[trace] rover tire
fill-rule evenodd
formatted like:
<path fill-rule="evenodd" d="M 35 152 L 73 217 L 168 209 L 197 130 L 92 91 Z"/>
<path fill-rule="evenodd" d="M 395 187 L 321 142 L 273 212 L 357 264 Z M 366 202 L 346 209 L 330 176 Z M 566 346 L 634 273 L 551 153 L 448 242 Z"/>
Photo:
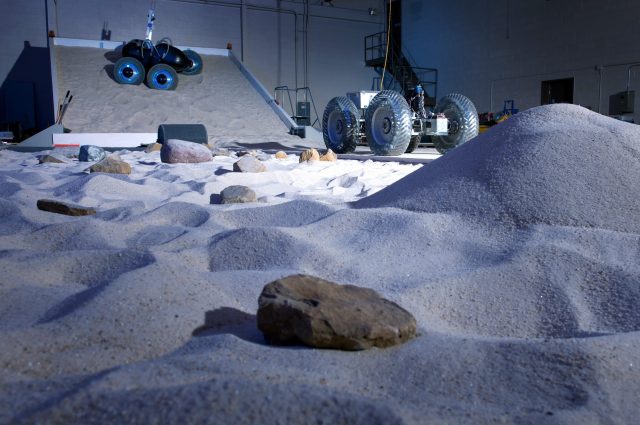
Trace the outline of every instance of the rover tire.
<path fill-rule="evenodd" d="M 422 136 L 421 135 L 417 135 L 415 136 L 411 136 L 410 141 L 405 151 L 405 153 L 412 153 L 417 148 L 420 143 Z"/>
<path fill-rule="evenodd" d="M 184 50 L 184 54 L 193 62 L 192 66 L 182 71 L 183 74 L 188 75 L 197 75 L 201 73 L 203 68 L 203 64 L 201 56 L 193 50 L 186 49 L 188 50 Z"/>
<path fill-rule="evenodd" d="M 443 97 L 437 104 L 434 110 L 435 113 L 442 113 L 447 117 L 448 121 L 449 134 L 446 136 L 432 136 L 433 143 L 438 152 L 444 154 L 452 149 L 465 143 L 479 134 L 479 121 L 477 111 L 471 100 L 460 94 L 450 94 Z"/>
<path fill-rule="evenodd" d="M 368 144 L 372 152 L 377 155 L 401 155 L 406 151 L 411 139 L 412 124 L 410 108 L 405 99 L 397 92 L 389 90 L 384 90 L 377 94 L 372 100 L 365 113 L 365 131 Z"/>
<path fill-rule="evenodd" d="M 160 90 L 175 90 L 178 84 L 178 76 L 175 70 L 171 66 L 164 64 L 155 64 L 149 71 L 147 75 L 147 84 L 150 88 Z"/>
<path fill-rule="evenodd" d="M 121 57 L 114 65 L 113 76 L 115 81 L 120 84 L 133 85 L 140 85 L 145 79 L 145 69 L 141 62 L 134 58 L 130 57 Z"/>
<path fill-rule="evenodd" d="M 323 130 L 323 137 L 326 147 L 339 154 L 352 152 L 355 150 L 358 140 L 360 113 L 353 102 L 345 96 L 339 96 L 330 100 L 325 109 L 323 116 L 322 126 Z"/>

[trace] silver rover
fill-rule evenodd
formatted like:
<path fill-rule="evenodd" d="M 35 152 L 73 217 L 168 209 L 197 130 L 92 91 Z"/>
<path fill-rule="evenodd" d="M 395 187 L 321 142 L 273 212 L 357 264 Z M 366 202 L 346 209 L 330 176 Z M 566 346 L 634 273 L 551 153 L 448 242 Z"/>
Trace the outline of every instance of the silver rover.
<path fill-rule="evenodd" d="M 476 137 L 479 131 L 479 122 L 476 108 L 468 98 L 460 94 L 450 94 L 443 97 L 436 105 L 433 111 L 426 112 L 422 103 L 422 108 L 411 108 L 408 102 L 400 93 L 390 90 L 366 91 L 353 92 L 331 99 L 324 111 L 322 124 L 325 146 L 337 153 L 346 153 L 353 152 L 358 144 L 368 144 L 372 152 L 377 155 L 400 155 L 406 152 L 413 152 L 421 141 L 423 135 L 430 136 L 435 147 L 442 154 Z"/>

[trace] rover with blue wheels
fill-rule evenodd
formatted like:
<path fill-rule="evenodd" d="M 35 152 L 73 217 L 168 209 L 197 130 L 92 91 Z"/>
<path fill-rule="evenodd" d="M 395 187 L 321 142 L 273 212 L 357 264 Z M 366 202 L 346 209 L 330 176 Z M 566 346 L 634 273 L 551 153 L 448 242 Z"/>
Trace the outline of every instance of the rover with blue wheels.
<path fill-rule="evenodd" d="M 160 90 L 175 90 L 178 84 L 178 72 L 187 75 L 196 75 L 201 73 L 203 68 L 202 58 L 193 50 L 181 50 L 171 44 L 170 40 L 163 39 L 155 45 L 148 39 L 143 40 L 135 39 L 124 45 L 122 51 L 122 57 L 114 64 L 114 79 L 121 84 L 138 85 L 145 81 L 149 88 Z"/>

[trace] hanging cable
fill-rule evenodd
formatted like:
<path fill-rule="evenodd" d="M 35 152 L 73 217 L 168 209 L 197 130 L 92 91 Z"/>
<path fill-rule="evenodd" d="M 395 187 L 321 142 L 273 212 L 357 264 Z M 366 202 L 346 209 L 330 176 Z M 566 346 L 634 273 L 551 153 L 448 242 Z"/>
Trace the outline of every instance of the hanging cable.
<path fill-rule="evenodd" d="M 382 91 L 384 88 L 384 79 L 386 71 L 388 56 L 389 52 L 390 30 L 391 32 L 390 24 L 391 26 L 391 1 L 393 0 L 389 0 L 388 24 L 387 27 L 387 36 L 385 54 L 385 58 L 384 62 L 383 71 L 380 84 L 380 90 Z"/>

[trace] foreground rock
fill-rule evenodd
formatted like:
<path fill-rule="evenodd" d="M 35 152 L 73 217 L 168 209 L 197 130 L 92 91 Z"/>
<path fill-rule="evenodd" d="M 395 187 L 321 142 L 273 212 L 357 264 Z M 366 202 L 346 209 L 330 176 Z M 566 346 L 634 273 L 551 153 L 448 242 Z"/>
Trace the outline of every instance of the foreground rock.
<path fill-rule="evenodd" d="M 299 161 L 300 163 L 310 161 L 318 161 L 320 160 L 320 156 L 317 150 L 312 148 L 313 149 L 308 149 L 302 152 L 300 155 Z"/>
<path fill-rule="evenodd" d="M 275 153 L 275 158 L 278 159 L 286 159 L 288 156 L 286 152 L 282 151 L 279 151 Z"/>
<path fill-rule="evenodd" d="M 373 290 L 349 285 L 340 285 L 315 277 L 304 275 L 292 275 L 265 285 L 259 299 L 259 307 L 257 315 L 257 325 L 269 342 L 278 344 L 301 343 L 314 347 L 350 350 L 360 350 L 375 347 L 387 347 L 404 342 L 414 337 L 416 333 L 416 320 L 411 314 L 396 304 L 381 297 Z"/>
<path fill-rule="evenodd" d="M 82 162 L 89 162 L 100 161 L 106 158 L 107 154 L 105 150 L 100 147 L 91 145 L 82 145 L 79 151 L 78 160 Z"/>
<path fill-rule="evenodd" d="M 37 208 L 44 211 L 60 214 L 72 216 L 81 216 L 92 215 L 96 214 L 96 210 L 94 208 L 77 205 L 49 199 L 41 199 L 37 201 Z"/>
<path fill-rule="evenodd" d="M 226 187 L 221 193 L 220 196 L 220 201 L 222 204 L 239 203 L 249 203 L 256 202 L 257 197 L 255 191 L 246 186 L 238 185 Z"/>
<path fill-rule="evenodd" d="M 97 163 L 88 168 L 90 172 L 98 172 L 114 174 L 131 174 L 131 167 L 128 163 L 121 160 L 119 156 L 115 155 L 112 155 Z"/>
<path fill-rule="evenodd" d="M 238 161 L 233 164 L 233 171 L 238 172 L 263 172 L 267 171 L 266 166 L 259 160 L 253 156 L 249 155 L 246 155 L 241 157 Z"/>
<path fill-rule="evenodd" d="M 207 162 L 212 160 L 212 154 L 210 149 L 205 145 L 197 143 L 175 139 L 169 139 L 164 142 L 160 151 L 161 161 L 165 163 L 198 163 Z"/>

